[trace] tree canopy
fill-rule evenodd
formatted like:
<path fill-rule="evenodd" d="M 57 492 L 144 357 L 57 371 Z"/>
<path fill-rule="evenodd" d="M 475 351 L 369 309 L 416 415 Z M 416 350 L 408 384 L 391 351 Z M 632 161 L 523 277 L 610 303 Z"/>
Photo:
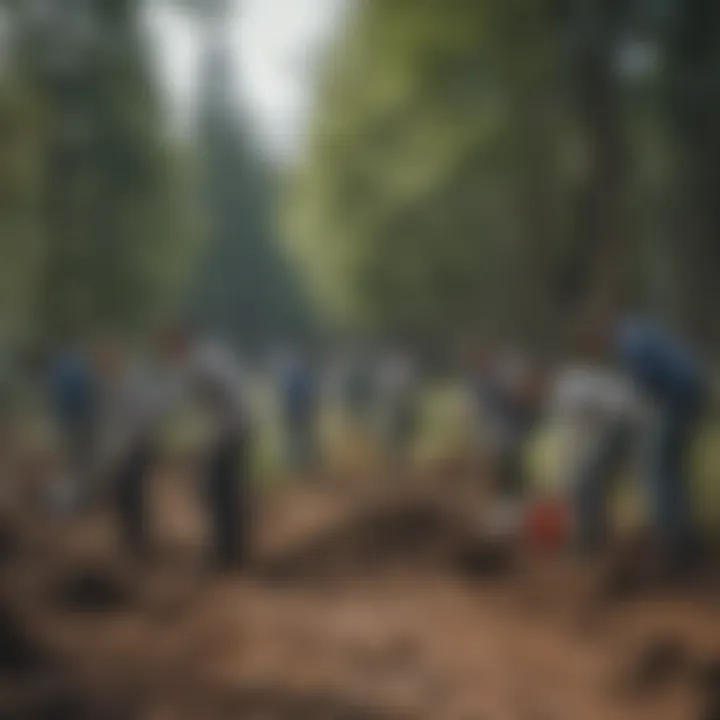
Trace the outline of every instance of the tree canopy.
<path fill-rule="evenodd" d="M 407 332 L 437 338 L 492 324 L 546 336 L 581 291 L 621 295 L 696 322 L 709 309 L 718 291 L 698 259 L 712 257 L 718 230 L 707 194 L 695 192 L 699 181 L 707 192 L 718 188 L 714 171 L 716 93 L 711 90 L 719 28 L 714 4 L 705 0 L 566 1 L 492 0 L 370 0 L 359 5 L 329 59 L 308 158 L 289 181 L 284 223 L 289 244 L 305 267 L 322 305 L 339 317 L 382 330 Z M 680 216 L 703 249 L 677 260 L 684 236 L 671 219 Z M 702 302 L 690 303 L 682 277 L 690 271 L 706 290 Z"/>

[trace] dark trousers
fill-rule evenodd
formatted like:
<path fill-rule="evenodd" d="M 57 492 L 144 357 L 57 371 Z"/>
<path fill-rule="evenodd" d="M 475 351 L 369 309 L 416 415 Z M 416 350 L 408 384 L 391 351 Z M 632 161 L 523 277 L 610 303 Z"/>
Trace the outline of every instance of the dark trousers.
<path fill-rule="evenodd" d="M 148 541 L 148 504 L 149 478 L 154 459 L 154 453 L 148 447 L 139 447 L 130 452 L 119 470 L 115 480 L 116 506 L 119 527 L 122 540 L 126 548 L 135 555 L 143 554 L 147 549 Z"/>
<path fill-rule="evenodd" d="M 498 496 L 507 500 L 518 500 L 522 498 L 525 490 L 523 443 L 514 444 L 510 447 L 504 448 L 497 456 L 494 470 L 495 490 Z"/>
<path fill-rule="evenodd" d="M 316 430 L 316 417 L 311 413 L 300 415 L 287 415 L 285 421 L 286 456 L 289 467 L 296 471 L 308 471 L 312 469 L 315 463 L 317 455 Z"/>
<path fill-rule="evenodd" d="M 226 438 L 220 441 L 210 454 L 206 489 L 208 506 L 213 526 L 214 559 L 223 567 L 243 565 L 247 559 L 248 551 L 251 513 L 249 490 L 249 439 L 246 433 L 240 433 L 235 436 Z"/>
<path fill-rule="evenodd" d="M 686 467 L 694 431 L 698 418 L 698 412 L 693 408 L 665 408 L 653 439 L 652 453 L 649 462 L 647 481 L 657 527 L 662 541 L 666 549 L 679 559 L 683 558 L 691 547 L 693 539 L 693 525 Z"/>
<path fill-rule="evenodd" d="M 581 474 L 576 483 L 575 501 L 578 524 L 578 535 L 577 539 L 581 552 L 591 554 L 604 548 L 607 535 L 607 502 L 612 483 L 615 479 L 633 443 L 637 438 L 632 428 L 623 422 L 606 429 L 604 436 L 600 438 L 594 452 L 584 467 L 579 470 Z"/>
<path fill-rule="evenodd" d="M 647 468 L 646 486 L 657 531 L 664 550 L 673 558 L 683 559 L 692 545 L 693 535 L 688 486 L 684 471 L 696 418 L 696 413 L 667 407 L 662 412 L 659 422 L 653 434 Z M 603 547 L 606 535 L 606 504 L 609 482 L 613 479 L 635 436 L 627 426 L 619 425 L 608 432 L 599 445 L 595 456 L 587 466 L 578 488 L 577 503 L 581 546 L 585 549 L 592 551 Z"/>
<path fill-rule="evenodd" d="M 92 471 L 95 448 L 95 435 L 94 428 L 91 422 L 68 424 L 64 430 L 64 443 L 68 469 L 72 475 L 74 494 L 73 501 L 76 506 L 85 509 L 97 501 L 96 488 Z"/>

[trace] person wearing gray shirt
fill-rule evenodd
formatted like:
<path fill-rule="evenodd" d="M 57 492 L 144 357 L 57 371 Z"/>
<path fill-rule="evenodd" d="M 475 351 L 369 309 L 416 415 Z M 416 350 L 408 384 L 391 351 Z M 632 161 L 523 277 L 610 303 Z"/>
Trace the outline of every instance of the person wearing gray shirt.
<path fill-rule="evenodd" d="M 221 344 L 204 341 L 185 328 L 175 328 L 164 335 L 162 342 L 164 353 L 167 359 L 181 369 L 182 385 L 189 390 L 205 416 L 210 429 L 204 468 L 204 475 L 207 506 L 212 519 L 214 548 L 213 559 L 223 569 L 245 565 L 248 555 L 251 512 L 250 489 L 250 417 L 248 401 L 248 388 L 238 362 L 229 348 Z"/>
<path fill-rule="evenodd" d="M 109 478 L 114 507 L 116 511 L 121 538 L 126 548 L 134 555 L 141 556 L 147 551 L 149 530 L 148 515 L 148 501 L 150 477 L 155 461 L 158 426 L 164 406 L 148 370 L 132 358 L 121 342 L 107 340 L 97 347 L 95 359 L 101 384 L 101 399 L 102 455 L 103 475 Z"/>

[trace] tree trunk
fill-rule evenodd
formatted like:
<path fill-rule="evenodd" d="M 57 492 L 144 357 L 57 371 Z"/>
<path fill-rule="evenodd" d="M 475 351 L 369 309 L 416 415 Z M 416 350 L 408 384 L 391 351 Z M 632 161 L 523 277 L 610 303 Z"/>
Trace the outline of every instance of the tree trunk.
<path fill-rule="evenodd" d="M 684 324 L 700 343 L 717 348 L 720 343 L 720 334 L 715 311 L 720 295 L 717 271 L 720 266 L 720 142 L 720 97 L 718 93 L 720 78 L 720 6 L 716 0 L 686 0 L 681 6 L 672 39 L 670 56 L 673 70 L 669 96 L 672 129 L 675 139 L 678 162 L 676 200 L 678 204 L 673 253 L 679 273 L 680 316 Z"/>
<path fill-rule="evenodd" d="M 629 283 L 629 261 L 625 235 L 625 164 L 626 150 L 622 127 L 620 91 L 614 60 L 618 41 L 618 0 L 590 0 L 582 6 L 576 19 L 578 32 L 574 56 L 574 96 L 577 115 L 585 138 L 586 156 L 585 177 L 580 187 L 576 215 L 576 241 L 582 258 L 581 281 L 585 290 L 594 296 L 615 301 L 625 297 Z"/>

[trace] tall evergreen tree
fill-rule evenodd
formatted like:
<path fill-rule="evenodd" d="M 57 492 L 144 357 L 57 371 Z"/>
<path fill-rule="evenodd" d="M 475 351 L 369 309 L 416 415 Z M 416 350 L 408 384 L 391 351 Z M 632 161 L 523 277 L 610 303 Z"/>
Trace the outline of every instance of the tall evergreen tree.
<path fill-rule="evenodd" d="M 230 46 L 225 15 L 231 6 L 226 2 L 219 2 L 204 8 L 205 53 L 201 71 L 200 138 L 203 161 L 203 186 L 209 236 L 190 301 L 192 313 L 201 323 L 246 344 L 255 345 L 286 335 L 307 330 L 300 293 L 276 239 L 273 198 L 275 185 L 271 170 L 256 151 L 257 143 L 247 125 L 247 117 L 234 93 Z"/>
<path fill-rule="evenodd" d="M 140 16 L 141 0 L 80 0 L 64 3 L 40 0 L 33 3 L 10 3 L 14 42 L 14 71 L 35 98 L 41 115 L 42 177 L 39 213 L 42 248 L 37 291 L 39 297 L 37 319 L 38 332 L 50 339 L 108 324 L 134 329 L 151 320 L 165 296 L 179 257 L 185 256 L 184 242 L 190 222 L 175 222 L 190 204 L 176 192 L 178 174 L 164 136 L 162 114 Z"/>
<path fill-rule="evenodd" d="M 716 0 L 676 0 L 666 36 L 668 43 L 668 113 L 677 157 L 675 191 L 676 217 L 674 259 L 681 270 L 682 314 L 687 324 L 692 326 L 698 336 L 716 347 L 720 347 L 720 330 L 715 313 L 720 297 L 717 279 L 717 269 L 720 265 L 720 210 L 718 203 L 720 186 L 720 5 Z"/>

